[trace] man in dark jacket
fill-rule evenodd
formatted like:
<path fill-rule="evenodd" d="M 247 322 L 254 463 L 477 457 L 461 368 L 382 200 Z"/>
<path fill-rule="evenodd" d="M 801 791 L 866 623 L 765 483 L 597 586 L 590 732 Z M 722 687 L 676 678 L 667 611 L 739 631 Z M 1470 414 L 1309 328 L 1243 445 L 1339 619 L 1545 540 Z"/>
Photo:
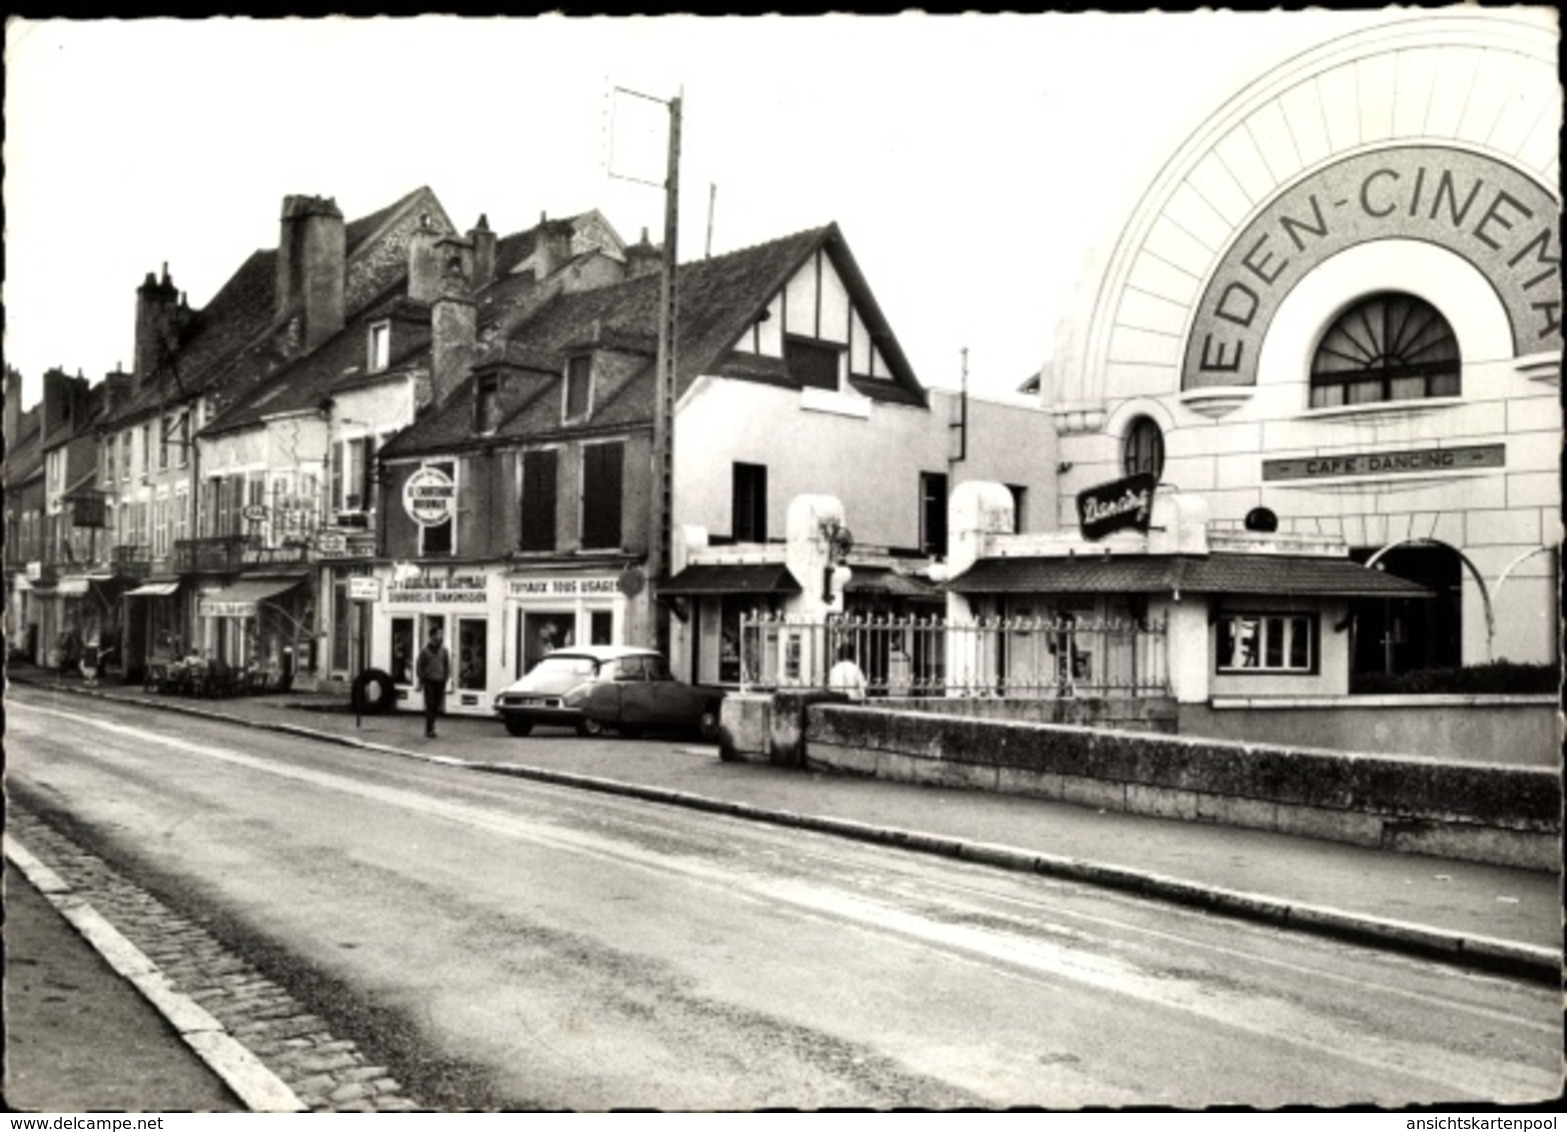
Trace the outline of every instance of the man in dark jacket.
<path fill-rule="evenodd" d="M 427 646 L 419 654 L 416 667 L 416 675 L 423 691 L 426 731 L 426 737 L 436 737 L 435 724 L 437 717 L 443 713 L 446 688 L 449 679 L 451 663 L 449 653 L 443 643 L 443 630 L 439 625 L 431 630 Z"/>

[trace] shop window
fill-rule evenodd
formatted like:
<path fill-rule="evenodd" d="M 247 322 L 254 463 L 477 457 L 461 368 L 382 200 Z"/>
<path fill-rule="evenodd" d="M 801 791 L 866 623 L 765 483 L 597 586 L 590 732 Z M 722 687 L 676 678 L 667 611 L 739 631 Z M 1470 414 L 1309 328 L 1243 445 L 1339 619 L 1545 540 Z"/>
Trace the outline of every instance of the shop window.
<path fill-rule="evenodd" d="M 574 646 L 576 617 L 574 612 L 562 610 L 545 612 L 529 612 L 522 617 L 517 631 L 519 638 L 516 654 L 521 663 L 518 675 L 528 672 L 548 654 L 562 648 Z"/>
<path fill-rule="evenodd" d="M 786 366 L 791 377 L 805 386 L 837 391 L 839 387 L 839 373 L 841 349 L 829 344 L 813 340 L 790 338 L 785 341 L 784 351 Z"/>
<path fill-rule="evenodd" d="M 570 358 L 567 362 L 563 416 L 565 424 L 586 419 L 591 410 L 592 392 L 592 360 L 590 355 L 581 355 Z"/>
<path fill-rule="evenodd" d="M 1461 359 L 1457 341 L 1446 319 L 1434 306 L 1412 295 L 1384 291 L 1356 303 L 1338 317 L 1322 336 L 1313 359 L 1310 380 L 1310 407 L 1323 408 L 1459 395 Z"/>
<path fill-rule="evenodd" d="M 582 548 L 587 549 L 618 549 L 622 542 L 622 479 L 623 443 L 606 443 L 585 446 L 583 450 L 583 487 Z"/>
<path fill-rule="evenodd" d="M 465 690 L 483 690 L 487 684 L 487 622 L 483 619 L 461 617 L 458 621 L 457 688 Z"/>
<path fill-rule="evenodd" d="M 1315 615 L 1248 613 L 1224 615 L 1218 619 L 1217 670 L 1221 673 L 1313 673 L 1317 671 L 1317 619 Z"/>
<path fill-rule="evenodd" d="M 521 549 L 525 551 L 552 551 L 556 549 L 558 451 L 554 449 L 530 450 L 523 454 L 520 500 Z"/>
<path fill-rule="evenodd" d="M 608 645 L 613 644 L 613 611 L 593 611 L 590 615 L 590 645 Z"/>
<path fill-rule="evenodd" d="M 923 554 L 943 558 L 947 552 L 947 486 L 948 478 L 946 474 L 922 472 L 920 476 L 920 549 Z"/>
<path fill-rule="evenodd" d="M 414 668 L 414 660 L 417 650 L 414 639 L 415 623 L 413 617 L 396 617 L 391 619 L 390 639 L 391 643 L 391 674 L 396 684 L 409 685 L 413 684 Z"/>
<path fill-rule="evenodd" d="M 732 465 L 732 514 L 731 535 L 737 542 L 765 542 L 767 538 L 767 466 L 737 462 Z"/>
<path fill-rule="evenodd" d="M 1151 474 L 1156 481 L 1162 477 L 1165 454 L 1163 433 L 1155 421 L 1145 416 L 1139 416 L 1130 423 L 1123 441 L 1122 462 L 1124 474 L 1128 476 L 1140 474 Z"/>

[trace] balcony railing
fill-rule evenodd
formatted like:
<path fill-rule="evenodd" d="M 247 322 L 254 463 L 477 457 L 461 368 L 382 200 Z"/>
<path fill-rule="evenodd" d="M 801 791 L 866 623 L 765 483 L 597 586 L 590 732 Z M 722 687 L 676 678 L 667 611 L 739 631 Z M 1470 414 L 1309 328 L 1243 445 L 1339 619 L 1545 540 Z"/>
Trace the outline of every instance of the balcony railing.
<path fill-rule="evenodd" d="M 151 548 L 143 545 L 125 544 L 112 547 L 112 565 L 116 574 L 130 578 L 143 578 L 151 572 Z"/>
<path fill-rule="evenodd" d="M 226 535 L 193 539 L 175 540 L 174 571 L 181 574 L 206 573 L 230 573 L 239 571 L 244 564 L 244 555 L 247 548 L 260 547 L 260 539 L 243 535 Z"/>

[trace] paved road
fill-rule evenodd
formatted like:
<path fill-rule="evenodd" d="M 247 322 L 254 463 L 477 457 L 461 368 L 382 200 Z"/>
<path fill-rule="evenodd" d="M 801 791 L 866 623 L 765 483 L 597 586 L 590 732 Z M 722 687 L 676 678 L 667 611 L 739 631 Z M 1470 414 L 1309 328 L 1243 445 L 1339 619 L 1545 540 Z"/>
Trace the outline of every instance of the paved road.
<path fill-rule="evenodd" d="M 1554 1096 L 1560 1088 L 1560 1000 L 1546 989 L 1216 918 L 1084 887 L 626 800 L 380 756 L 129 708 L 78 702 L 9 706 L 9 773 L 24 792 L 67 808 L 119 853 L 130 855 L 416 1030 L 433 1055 L 482 1065 L 495 1094 L 513 1105 L 592 1109 L 638 1105 L 672 1109 L 850 1106 L 1319 1104 L 1526 1101 Z M 670 744 L 669 758 L 707 757 Z"/>

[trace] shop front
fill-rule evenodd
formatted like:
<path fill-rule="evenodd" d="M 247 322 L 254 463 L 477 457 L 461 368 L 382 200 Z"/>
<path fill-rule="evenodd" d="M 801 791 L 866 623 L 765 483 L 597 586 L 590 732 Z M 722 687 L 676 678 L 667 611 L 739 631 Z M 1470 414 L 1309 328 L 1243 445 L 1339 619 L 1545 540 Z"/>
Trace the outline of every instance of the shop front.
<path fill-rule="evenodd" d="M 148 664 L 165 664 L 186 655 L 189 633 L 186 612 L 187 597 L 182 591 L 182 580 L 176 576 L 153 576 L 145 579 L 124 593 L 124 629 L 121 640 L 124 657 L 124 679 L 128 682 L 142 681 Z"/>
<path fill-rule="evenodd" d="M 503 675 L 502 686 L 524 674 L 550 652 L 575 645 L 607 645 L 625 643 L 626 609 L 627 596 L 621 590 L 621 575 L 614 573 L 567 574 L 540 572 L 504 575 L 504 608 L 503 631 L 510 649 L 502 655 Z"/>
<path fill-rule="evenodd" d="M 300 673 L 313 670 L 314 606 L 305 575 L 296 573 L 242 576 L 225 587 L 203 590 L 197 605 L 199 646 L 208 660 L 220 660 L 235 671 L 256 671 L 266 674 L 270 682 L 282 687 L 290 686 Z"/>
<path fill-rule="evenodd" d="M 488 715 L 495 676 L 502 640 L 490 628 L 502 621 L 501 591 L 497 575 L 489 571 L 453 567 L 441 573 L 428 569 L 413 577 L 393 577 L 384 588 L 383 600 L 373 603 L 371 665 L 391 675 L 399 704 L 411 710 L 423 709 L 416 671 L 417 656 L 437 627 L 443 630 L 444 642 L 453 662 L 446 709 L 457 714 Z"/>

